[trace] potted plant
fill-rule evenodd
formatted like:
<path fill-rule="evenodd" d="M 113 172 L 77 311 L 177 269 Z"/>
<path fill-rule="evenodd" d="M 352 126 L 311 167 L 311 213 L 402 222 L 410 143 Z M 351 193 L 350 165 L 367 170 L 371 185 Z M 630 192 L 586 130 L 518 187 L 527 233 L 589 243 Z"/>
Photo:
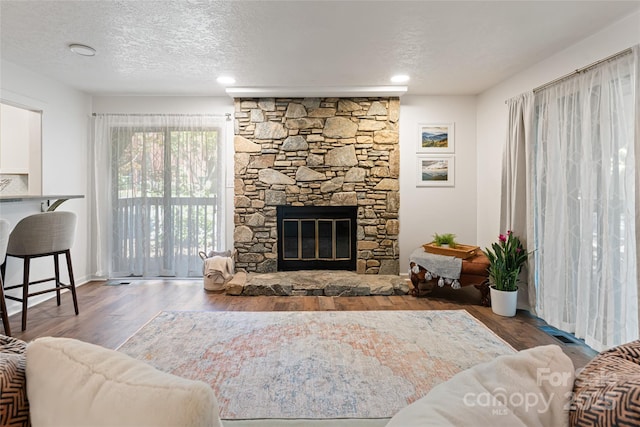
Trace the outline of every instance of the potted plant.
<path fill-rule="evenodd" d="M 434 238 L 433 243 L 437 246 L 441 246 L 453 248 L 456 248 L 457 243 L 455 241 L 455 234 L 448 233 L 446 234 L 439 234 L 435 233 L 433 237 Z"/>
<path fill-rule="evenodd" d="M 482 252 L 488 257 L 490 264 L 488 270 L 490 282 L 491 302 L 492 309 L 494 313 L 504 316 L 514 316 L 516 312 L 517 298 L 517 284 L 520 272 L 528 257 L 528 255 L 519 238 L 510 231 L 507 231 L 506 235 L 500 234 L 498 242 L 493 243 L 491 249 L 487 248 Z"/>

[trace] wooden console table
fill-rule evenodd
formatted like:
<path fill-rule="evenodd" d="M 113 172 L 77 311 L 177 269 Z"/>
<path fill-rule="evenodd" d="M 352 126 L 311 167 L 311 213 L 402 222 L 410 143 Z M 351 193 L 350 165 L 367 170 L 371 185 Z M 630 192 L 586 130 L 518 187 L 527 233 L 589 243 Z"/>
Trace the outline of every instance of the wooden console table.
<path fill-rule="evenodd" d="M 462 266 L 459 281 L 461 287 L 472 285 L 480 291 L 480 304 L 484 306 L 490 306 L 488 273 L 487 270 L 490 264 L 488 259 L 484 254 L 480 253 L 462 261 Z M 428 281 L 425 279 L 426 271 L 423 267 L 419 266 L 419 273 L 413 273 L 414 262 L 410 262 L 411 274 L 410 278 L 413 285 L 412 295 L 418 297 L 423 297 L 429 295 L 437 285 L 438 279 L 432 279 Z"/>

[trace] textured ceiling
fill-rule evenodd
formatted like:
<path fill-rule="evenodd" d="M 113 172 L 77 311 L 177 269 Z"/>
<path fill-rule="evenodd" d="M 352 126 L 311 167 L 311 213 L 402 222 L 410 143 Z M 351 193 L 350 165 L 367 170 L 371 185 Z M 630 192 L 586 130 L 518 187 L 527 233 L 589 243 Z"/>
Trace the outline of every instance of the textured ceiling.
<path fill-rule="evenodd" d="M 640 8 L 640 1 L 450 1 L 446 2 L 430 1 L 190 1 L 16 1 L 0 0 L 1 58 L 92 94 L 167 95 L 224 95 L 224 88 L 215 82 L 219 75 L 233 75 L 236 79 L 235 86 L 268 87 L 334 87 L 388 85 L 391 74 L 404 73 L 411 75 L 408 94 L 477 94 L 535 63 L 565 48 Z M 69 43 L 83 43 L 96 48 L 97 56 L 90 58 L 77 56 L 66 49 Z"/>

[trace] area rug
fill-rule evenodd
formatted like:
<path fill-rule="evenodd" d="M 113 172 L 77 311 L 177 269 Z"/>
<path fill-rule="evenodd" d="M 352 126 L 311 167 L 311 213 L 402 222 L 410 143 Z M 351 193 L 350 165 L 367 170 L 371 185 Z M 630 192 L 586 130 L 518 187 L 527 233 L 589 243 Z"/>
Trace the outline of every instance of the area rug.
<path fill-rule="evenodd" d="M 389 418 L 401 409 L 424 395 L 433 387 L 465 369 L 498 356 L 515 352 L 513 348 L 464 310 L 446 311 L 277 312 L 161 312 L 127 341 L 118 350 L 135 358 L 146 361 L 160 370 L 188 378 L 204 381 L 213 387 L 220 406 L 220 415 L 222 419 L 293 418 L 321 419 L 340 418 Z"/>

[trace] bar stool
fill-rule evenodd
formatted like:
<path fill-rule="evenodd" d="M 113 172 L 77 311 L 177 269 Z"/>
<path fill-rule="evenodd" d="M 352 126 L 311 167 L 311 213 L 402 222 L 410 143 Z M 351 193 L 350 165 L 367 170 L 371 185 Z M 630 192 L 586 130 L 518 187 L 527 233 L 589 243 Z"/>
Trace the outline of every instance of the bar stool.
<path fill-rule="evenodd" d="M 18 285 L 6 286 L 4 290 L 23 288 L 22 298 L 6 295 L 6 298 L 17 301 L 22 303 L 22 332 L 26 329 L 27 318 L 28 298 L 34 296 L 50 292 L 57 292 L 57 305 L 60 306 L 60 290 L 67 289 L 71 290 L 76 316 L 79 312 L 71 260 L 70 249 L 74 240 L 76 224 L 76 216 L 73 212 L 59 211 L 54 211 L 31 215 L 18 222 L 9 236 L 6 256 L 23 258 L 23 282 Z M 55 276 L 51 278 L 38 280 L 30 282 L 29 277 L 30 263 L 31 259 L 53 255 Z M 59 261 L 57 257 L 61 254 L 65 254 L 69 279 L 69 284 L 62 284 L 60 280 Z M 30 293 L 28 286 L 49 281 L 55 281 L 55 287 Z M 6 265 L 6 260 L 1 266 L 1 274 L 4 280 Z"/>
<path fill-rule="evenodd" d="M 6 252 L 9 236 L 9 222 L 0 218 L 0 264 L 4 264 L 6 256 Z M 0 275 L 0 314 L 2 317 L 2 322 L 4 327 L 5 335 L 11 336 L 10 326 L 7 311 L 3 284 L 2 275 Z"/>

